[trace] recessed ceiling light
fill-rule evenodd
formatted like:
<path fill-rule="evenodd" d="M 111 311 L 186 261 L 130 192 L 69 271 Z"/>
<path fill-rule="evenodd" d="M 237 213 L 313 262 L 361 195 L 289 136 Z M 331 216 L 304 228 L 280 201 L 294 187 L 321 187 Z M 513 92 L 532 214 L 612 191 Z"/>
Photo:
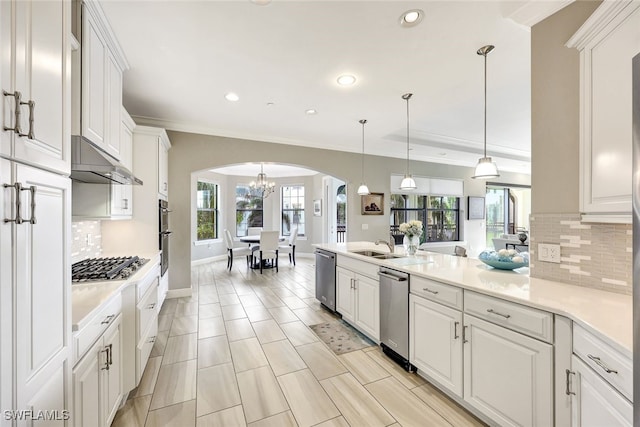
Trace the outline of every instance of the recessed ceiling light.
<path fill-rule="evenodd" d="M 409 27 L 417 25 L 421 22 L 424 16 L 424 12 L 419 9 L 413 9 L 403 13 L 400 17 L 400 25 L 404 27 Z"/>
<path fill-rule="evenodd" d="M 445 156 L 448 154 L 445 152 L 444 152 L 437 153 L 441 156 Z"/>
<path fill-rule="evenodd" d="M 313 115 L 317 114 L 317 110 L 313 109 L 308 109 L 304 112 L 308 115 Z"/>
<path fill-rule="evenodd" d="M 236 93 L 230 92 L 225 95 L 225 99 L 232 102 L 235 102 L 239 100 L 239 96 Z"/>
<path fill-rule="evenodd" d="M 342 85 L 343 86 L 348 86 L 353 85 L 356 81 L 356 77 L 352 75 L 345 75 L 338 76 L 337 80 L 338 84 Z"/>
<path fill-rule="evenodd" d="M 266 103 L 267 107 L 273 107 L 275 104 L 272 102 L 268 102 Z"/>

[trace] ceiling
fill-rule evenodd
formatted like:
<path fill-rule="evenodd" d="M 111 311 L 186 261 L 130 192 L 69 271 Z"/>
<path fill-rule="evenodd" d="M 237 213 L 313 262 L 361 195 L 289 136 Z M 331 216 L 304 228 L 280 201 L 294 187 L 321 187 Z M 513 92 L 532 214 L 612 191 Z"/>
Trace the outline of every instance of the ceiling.
<path fill-rule="evenodd" d="M 410 125 L 411 159 L 472 166 L 481 155 L 483 136 L 483 58 L 475 53 L 482 45 L 495 44 L 495 50 L 488 56 L 487 149 L 502 170 L 530 173 L 530 30 L 513 19 L 515 8 L 524 2 L 454 1 L 278 1 L 262 6 L 247 0 L 221 1 L 106 1 L 101 4 L 131 67 L 124 73 L 124 105 L 138 123 L 157 125 L 169 129 L 354 152 L 360 152 L 362 141 L 361 119 L 368 119 L 364 133 L 367 154 L 406 158 L 407 120 L 404 92 L 414 93 L 410 103 Z M 401 13 L 417 8 L 426 12 L 421 24 L 408 28 L 399 25 Z M 335 79 L 345 73 L 358 77 L 355 85 L 341 88 Z M 241 99 L 229 103 L 224 96 L 234 91 Z M 304 114 L 310 108 L 318 110 L 316 115 Z"/>
<path fill-rule="evenodd" d="M 263 163 L 263 170 L 269 179 L 276 178 L 310 176 L 318 174 L 320 172 L 304 168 L 279 164 Z M 256 176 L 260 171 L 260 163 L 245 163 L 211 169 L 210 172 L 226 175 L 250 177 L 248 176 Z"/>

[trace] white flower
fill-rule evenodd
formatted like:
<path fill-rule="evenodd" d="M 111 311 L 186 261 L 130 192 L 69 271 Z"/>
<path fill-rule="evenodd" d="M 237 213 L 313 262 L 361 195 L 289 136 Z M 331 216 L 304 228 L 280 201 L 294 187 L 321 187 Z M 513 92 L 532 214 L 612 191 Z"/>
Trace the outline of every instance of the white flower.
<path fill-rule="evenodd" d="M 399 231 L 404 234 L 408 236 L 421 236 L 423 230 L 422 221 L 416 220 L 412 220 L 407 223 L 401 223 L 399 226 Z"/>

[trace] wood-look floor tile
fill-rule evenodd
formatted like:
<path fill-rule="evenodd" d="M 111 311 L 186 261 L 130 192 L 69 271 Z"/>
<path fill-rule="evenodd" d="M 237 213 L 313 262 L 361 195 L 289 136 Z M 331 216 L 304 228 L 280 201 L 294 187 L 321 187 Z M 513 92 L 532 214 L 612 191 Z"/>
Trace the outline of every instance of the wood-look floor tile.
<path fill-rule="evenodd" d="M 299 346 L 296 349 L 306 364 L 318 380 L 322 380 L 337 375 L 348 372 L 346 368 L 338 359 L 331 350 L 329 350 L 322 342 L 316 342 Z"/>
<path fill-rule="evenodd" d="M 280 307 L 285 306 L 284 302 L 278 297 L 274 295 L 273 296 L 269 295 L 258 295 L 259 298 L 262 302 L 265 307 L 268 308 Z"/>
<path fill-rule="evenodd" d="M 295 321 L 282 324 L 280 326 L 283 331 L 294 346 L 302 345 L 318 341 L 317 337 L 305 324 L 300 321 Z"/>
<path fill-rule="evenodd" d="M 151 395 L 147 395 L 141 397 L 130 399 L 126 401 L 125 405 L 121 408 L 117 412 L 111 427 L 144 427 L 151 400 Z"/>
<path fill-rule="evenodd" d="M 314 297 L 311 297 L 307 298 L 302 298 L 302 299 L 309 308 L 316 310 L 324 309 L 323 308 L 320 302 Z"/>
<path fill-rule="evenodd" d="M 223 335 L 219 336 L 198 340 L 198 368 L 204 368 L 225 363 L 232 362 L 230 349 L 226 337 Z"/>
<path fill-rule="evenodd" d="M 275 375 L 278 376 L 306 368 L 307 367 L 303 360 L 300 357 L 298 353 L 288 340 L 285 340 L 268 343 L 261 346 Z"/>
<path fill-rule="evenodd" d="M 224 322 L 227 333 L 228 341 L 236 341 L 256 336 L 251 323 L 247 318 L 243 318 Z"/>
<path fill-rule="evenodd" d="M 295 296 L 295 294 L 288 289 L 284 288 L 273 288 L 272 290 L 274 294 L 275 295 L 282 299 L 282 298 L 286 297 Z"/>
<path fill-rule="evenodd" d="M 240 372 L 268 365 L 268 361 L 256 337 L 243 340 L 230 342 L 230 348 L 232 353 L 232 357 L 236 372 Z"/>
<path fill-rule="evenodd" d="M 252 288 L 248 285 L 244 283 L 240 283 L 236 281 L 236 282 L 233 283 L 233 286 L 237 295 L 240 296 L 244 295 L 255 294 L 255 293 Z"/>
<path fill-rule="evenodd" d="M 136 390 L 135 396 L 139 397 L 152 394 L 154 390 L 160 369 L 162 361 L 162 357 L 150 357 L 144 370 L 139 384 Z"/>
<path fill-rule="evenodd" d="M 149 412 L 145 426 L 146 427 L 185 427 L 195 425 L 196 419 L 195 415 L 196 409 L 196 400 L 191 400 L 185 402 L 173 405 Z"/>
<path fill-rule="evenodd" d="M 162 356 L 164 353 L 166 345 L 169 335 L 170 330 L 166 330 L 157 333 L 155 342 L 151 352 L 150 357 Z"/>
<path fill-rule="evenodd" d="M 285 412 L 271 416 L 255 422 L 249 424 L 248 427 L 299 427 L 291 411 L 285 411 Z"/>
<path fill-rule="evenodd" d="M 482 427 L 487 425 L 481 421 L 464 409 L 455 402 L 427 382 L 428 383 L 410 390 L 418 397 L 446 419 L 451 424 L 456 427 Z"/>
<path fill-rule="evenodd" d="M 268 309 L 262 305 L 257 306 L 253 306 L 244 308 L 247 316 L 251 322 L 255 322 L 265 320 L 271 319 L 272 317 Z"/>
<path fill-rule="evenodd" d="M 311 426 L 336 417 L 341 414 L 336 407 L 310 370 L 301 370 L 292 373 L 280 376 L 277 379 L 296 419 L 300 427 Z"/>
<path fill-rule="evenodd" d="M 285 323 L 299 320 L 297 316 L 287 307 L 278 307 L 267 309 L 278 323 Z"/>
<path fill-rule="evenodd" d="M 225 294 L 220 294 L 219 297 L 220 304 L 222 307 L 234 305 L 239 305 L 240 301 L 238 297 L 233 289 L 233 287 L 231 287 L 231 289 L 233 293 Z"/>
<path fill-rule="evenodd" d="M 299 298 L 298 297 L 294 295 L 294 296 L 285 297 L 281 297 L 281 299 L 286 305 L 288 307 L 293 310 L 303 308 L 308 308 L 307 304 Z"/>
<path fill-rule="evenodd" d="M 451 425 L 439 414 L 421 400 L 405 387 L 394 377 L 389 377 L 367 385 L 365 387 L 402 426 L 426 426 L 451 427 Z"/>
<path fill-rule="evenodd" d="M 235 304 L 233 305 L 221 306 L 222 310 L 223 316 L 226 321 L 231 320 L 247 317 L 245 312 L 241 304 Z"/>
<path fill-rule="evenodd" d="M 261 344 L 263 344 L 275 341 L 286 339 L 286 337 L 278 325 L 274 320 L 270 319 L 270 320 L 261 321 L 252 323 L 253 328 Z"/>
<path fill-rule="evenodd" d="M 241 405 L 232 407 L 197 418 L 196 423 L 196 427 L 244 427 L 247 425 L 245 421 L 243 409 Z"/>
<path fill-rule="evenodd" d="M 337 318 L 330 315 L 329 314 L 319 310 L 314 310 L 305 305 L 303 308 L 294 309 L 293 311 L 296 316 L 303 322 L 307 325 L 311 325 L 335 321 Z"/>
<path fill-rule="evenodd" d="M 176 309 L 174 316 L 176 317 L 187 316 L 194 316 L 198 314 L 198 302 L 181 303 L 178 303 Z"/>
<path fill-rule="evenodd" d="M 213 303 L 211 304 L 204 304 L 200 305 L 199 312 L 199 319 L 202 319 L 222 316 L 222 311 L 219 303 Z"/>
<path fill-rule="evenodd" d="M 168 314 L 166 315 L 159 315 L 158 318 L 158 331 L 169 331 L 173 320 L 174 314 Z"/>
<path fill-rule="evenodd" d="M 162 364 L 164 365 L 178 362 L 197 358 L 197 333 L 191 333 L 193 334 L 180 335 L 169 337 L 166 345 L 164 355 L 162 359 Z"/>
<path fill-rule="evenodd" d="M 166 315 L 175 313 L 178 301 L 176 299 L 166 298 L 162 306 L 159 314 L 162 315 Z"/>
<path fill-rule="evenodd" d="M 361 384 L 367 384 L 390 376 L 390 373 L 371 358 L 362 350 L 358 350 L 342 354 L 338 356 L 341 361 Z"/>
<path fill-rule="evenodd" d="M 200 305 L 206 305 L 214 303 L 219 303 L 219 298 L 217 294 L 215 293 L 207 293 L 207 294 L 199 296 L 199 301 Z"/>
<path fill-rule="evenodd" d="M 237 378 L 244 409 L 247 423 L 250 423 L 285 411 L 290 409 L 277 381 L 271 370 L 268 366 L 237 373 Z"/>
<path fill-rule="evenodd" d="M 258 297 L 254 294 L 247 294 L 249 295 L 245 295 L 239 296 L 239 299 L 244 308 L 256 306 L 262 306 L 262 303 Z"/>
<path fill-rule="evenodd" d="M 241 402 L 234 369 L 232 363 L 228 363 L 198 370 L 197 379 L 197 416 L 201 416 L 210 413 L 229 408 L 241 404 Z"/>
<path fill-rule="evenodd" d="M 220 285 L 216 285 L 219 296 L 221 297 L 224 295 L 236 295 L 234 287 L 230 284 L 224 284 Z M 228 304 L 223 302 L 222 297 L 221 300 L 221 304 L 224 305 L 230 305 Z M 236 302 L 232 302 L 231 304 L 236 304 L 240 302 L 237 299 Z"/>
<path fill-rule="evenodd" d="M 395 420 L 361 384 L 349 373 L 345 373 L 322 381 L 320 383 L 336 405 L 349 424 L 354 425 L 378 426 L 383 427 L 395 422 Z"/>
<path fill-rule="evenodd" d="M 200 319 L 198 323 L 199 324 L 198 331 L 198 338 L 200 339 L 217 336 L 224 335 L 226 334 L 226 331 L 223 317 L 215 317 L 211 318 Z"/>
<path fill-rule="evenodd" d="M 315 427 L 350 427 L 349 422 L 348 424 L 344 417 L 340 416 L 316 425 Z M 363 425 L 367 425 L 369 424 L 365 424 Z"/>
<path fill-rule="evenodd" d="M 184 316 L 182 317 L 174 317 L 169 334 L 170 338 L 172 336 L 188 334 L 193 333 L 198 331 L 198 316 Z"/>
<path fill-rule="evenodd" d="M 150 408 L 152 410 L 193 399 L 196 397 L 196 379 L 197 361 L 194 359 L 188 361 L 162 366 L 157 379 Z"/>
<path fill-rule="evenodd" d="M 385 369 L 402 384 L 409 389 L 425 384 L 427 381 L 415 373 L 409 373 L 403 369 L 389 358 L 377 347 L 376 351 L 367 352 L 366 355 L 374 360 Z"/>

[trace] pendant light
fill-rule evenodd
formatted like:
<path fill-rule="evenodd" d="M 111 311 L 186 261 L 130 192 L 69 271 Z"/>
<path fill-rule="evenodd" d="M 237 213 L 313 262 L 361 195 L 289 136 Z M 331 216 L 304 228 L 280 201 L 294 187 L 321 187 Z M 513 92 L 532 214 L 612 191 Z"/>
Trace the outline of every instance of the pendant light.
<path fill-rule="evenodd" d="M 409 101 L 413 94 L 411 93 L 407 93 L 402 95 L 402 99 L 407 100 L 407 159 L 406 174 L 401 182 L 400 189 L 403 190 L 413 190 L 417 188 L 416 183 L 409 172 Z"/>
<path fill-rule="evenodd" d="M 274 191 L 275 187 L 275 182 L 271 181 L 268 181 L 267 176 L 263 170 L 263 163 L 261 163 L 261 171 L 257 176 L 257 180 L 250 183 L 250 188 L 258 194 L 262 199 L 266 198 Z"/>
<path fill-rule="evenodd" d="M 494 45 L 487 45 L 477 50 L 478 55 L 484 56 L 484 157 L 480 158 L 475 168 L 475 172 L 472 178 L 477 179 L 485 179 L 500 177 L 497 166 L 487 154 L 487 140 L 486 136 L 487 122 L 487 55 L 494 49 Z"/>
<path fill-rule="evenodd" d="M 365 140 L 364 135 L 364 131 L 365 125 L 367 122 L 366 118 L 361 120 L 359 120 L 359 123 L 362 124 L 362 169 L 361 167 L 362 173 L 362 178 L 361 183 L 357 191 L 358 196 L 359 195 L 366 195 L 370 194 L 368 187 L 365 182 L 364 177 L 364 142 Z"/>

